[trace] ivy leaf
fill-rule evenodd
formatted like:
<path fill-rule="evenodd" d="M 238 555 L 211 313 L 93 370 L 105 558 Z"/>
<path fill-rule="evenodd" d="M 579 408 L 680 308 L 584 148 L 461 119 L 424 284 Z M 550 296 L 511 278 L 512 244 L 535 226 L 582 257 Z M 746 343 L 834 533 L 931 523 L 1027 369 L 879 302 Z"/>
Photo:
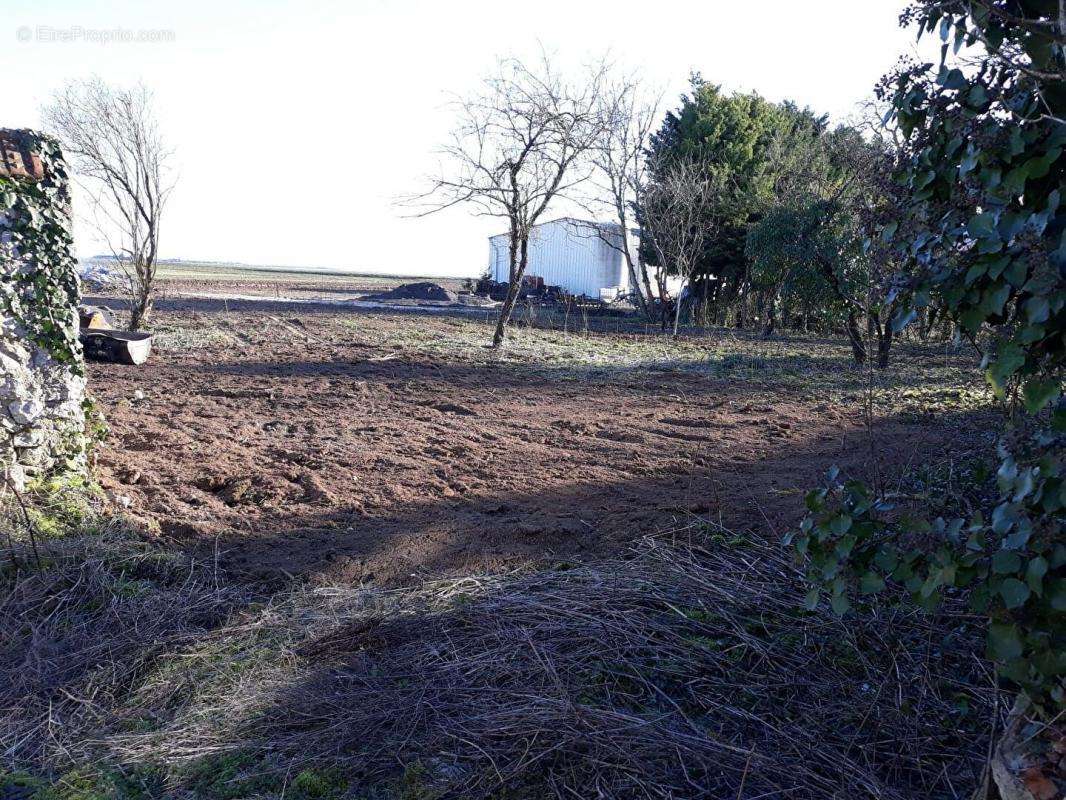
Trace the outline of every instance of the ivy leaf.
<path fill-rule="evenodd" d="M 1043 296 L 1036 296 L 1029 299 L 1025 305 L 1025 311 L 1028 318 L 1032 323 L 1041 323 L 1047 321 L 1049 314 L 1049 302 L 1047 297 Z"/>
<path fill-rule="evenodd" d="M 972 285 L 978 278 L 985 274 L 988 270 L 987 264 L 981 261 L 978 261 L 970 267 L 965 275 L 964 280 L 965 285 L 968 286 Z"/>
<path fill-rule="evenodd" d="M 1062 612 L 1066 612 L 1066 578 L 1060 578 L 1051 582 L 1048 587 L 1047 594 L 1049 603 L 1054 610 Z"/>
<path fill-rule="evenodd" d="M 968 97 L 968 102 L 972 105 L 980 109 L 986 105 L 988 98 L 987 92 L 982 84 L 974 84 L 967 93 Z"/>
<path fill-rule="evenodd" d="M 876 594 L 884 590 L 886 585 L 883 577 L 871 570 L 863 574 L 860 580 L 860 591 L 865 595 Z"/>
<path fill-rule="evenodd" d="M 856 536 L 852 535 L 844 536 L 839 539 L 834 549 L 837 555 L 842 559 L 847 559 L 849 556 L 856 542 Z"/>
<path fill-rule="evenodd" d="M 999 399 L 1005 399 L 1006 393 L 1005 385 L 1008 378 L 1016 372 L 1025 362 L 1025 357 L 1019 345 L 1010 343 L 1000 349 L 997 357 L 986 372 L 986 377 L 994 392 Z"/>
<path fill-rule="evenodd" d="M 1060 148 L 1054 148 L 1046 153 L 1042 156 L 1032 158 L 1023 165 L 1027 178 L 1036 179 L 1041 178 L 1047 175 L 1051 165 L 1058 159 L 1062 152 Z"/>
<path fill-rule="evenodd" d="M 852 524 L 852 519 L 850 515 L 842 513 L 834 517 L 830 522 L 829 526 L 831 531 L 837 536 L 841 536 L 849 530 Z"/>
<path fill-rule="evenodd" d="M 894 550 L 886 547 L 878 551 L 874 558 L 874 563 L 883 570 L 888 573 L 893 572 L 897 567 L 899 560 Z"/>
<path fill-rule="evenodd" d="M 999 550 L 993 556 L 991 562 L 993 572 L 997 574 L 1009 574 L 1018 572 L 1021 566 L 1021 559 L 1017 552 L 1005 550 Z"/>
<path fill-rule="evenodd" d="M 969 603 L 972 610 L 981 614 L 985 613 L 990 602 L 990 590 L 988 584 L 982 583 L 977 585 L 970 595 L 970 599 Z"/>
<path fill-rule="evenodd" d="M 1028 274 L 1027 265 L 1023 259 L 1015 259 L 1007 271 L 1004 276 L 1010 285 L 1016 288 L 1020 288 L 1025 284 Z"/>
<path fill-rule="evenodd" d="M 991 262 L 987 268 L 987 273 L 991 279 L 997 279 L 1011 262 L 1011 257 L 1009 256 L 1003 256 Z"/>
<path fill-rule="evenodd" d="M 845 593 L 841 592 L 834 594 L 831 600 L 831 607 L 835 614 L 842 616 L 850 609 L 851 605 Z"/>
<path fill-rule="evenodd" d="M 1033 490 L 1034 484 L 1034 470 L 1024 470 L 1015 483 L 1015 493 L 1013 497 L 1013 502 L 1019 502 L 1025 498 Z"/>
<path fill-rule="evenodd" d="M 941 598 L 939 590 L 935 590 L 927 596 L 923 595 L 918 597 L 916 601 L 917 605 L 923 610 L 927 612 L 931 612 L 935 611 L 941 602 Z"/>
<path fill-rule="evenodd" d="M 954 68 L 938 78 L 938 83 L 948 90 L 960 90 L 968 85 L 965 77 L 960 69 Z"/>
<path fill-rule="evenodd" d="M 1061 389 L 1060 383 L 1055 380 L 1041 380 L 1036 377 L 1026 382 L 1023 387 L 1023 400 L 1027 411 L 1031 414 L 1036 414 L 1048 404 L 1057 398 Z"/>
<path fill-rule="evenodd" d="M 1000 661 L 1007 661 L 1015 659 L 1021 656 L 1023 651 L 1022 643 L 1017 626 L 1003 623 L 992 623 L 989 628 L 988 639 L 990 656 Z"/>
<path fill-rule="evenodd" d="M 804 601 L 804 607 L 809 610 L 815 610 L 818 605 L 820 597 L 820 589 L 816 587 L 809 590 L 805 596 Z"/>
<path fill-rule="evenodd" d="M 976 306 L 968 308 L 960 314 L 960 321 L 966 330 L 976 333 L 987 316 L 980 306 Z"/>
<path fill-rule="evenodd" d="M 932 596 L 939 588 L 943 582 L 943 575 L 940 570 L 936 570 L 928 575 L 926 579 L 921 585 L 919 593 L 920 597 L 926 599 Z"/>
<path fill-rule="evenodd" d="M 1006 578 L 1000 585 L 999 591 L 1008 609 L 1014 609 L 1023 605 L 1029 598 L 1031 593 L 1029 587 L 1024 583 L 1016 578 Z"/>
<path fill-rule="evenodd" d="M 993 235 L 995 231 L 996 216 L 991 212 L 982 212 L 975 215 L 971 218 L 967 227 L 969 235 L 975 238 L 987 238 Z"/>
<path fill-rule="evenodd" d="M 1000 285 L 989 290 L 985 298 L 984 303 L 988 311 L 993 314 L 998 315 L 1002 313 L 1004 306 L 1010 295 L 1010 287 L 1006 285 Z"/>
<path fill-rule="evenodd" d="M 1031 591 L 1039 596 L 1042 594 L 1042 586 L 1043 578 L 1046 574 L 1048 570 L 1048 563 L 1045 558 L 1038 556 L 1030 560 L 1026 572 L 1026 581 Z"/>
<path fill-rule="evenodd" d="M 953 21 L 951 16 L 945 16 L 940 22 L 940 30 L 939 32 L 941 40 L 946 43 L 948 41 Z"/>
<path fill-rule="evenodd" d="M 1028 520 L 1023 518 L 1018 524 L 1016 530 L 1008 536 L 1003 539 L 1003 546 L 1014 551 L 1024 547 L 1027 543 L 1032 533 L 1032 527 Z"/>

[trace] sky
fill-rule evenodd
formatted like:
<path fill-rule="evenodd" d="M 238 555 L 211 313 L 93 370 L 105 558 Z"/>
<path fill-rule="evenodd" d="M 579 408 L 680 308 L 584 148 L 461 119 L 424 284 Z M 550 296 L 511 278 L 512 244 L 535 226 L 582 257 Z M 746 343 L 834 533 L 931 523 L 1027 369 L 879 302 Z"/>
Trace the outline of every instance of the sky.
<path fill-rule="evenodd" d="M 488 264 L 487 236 L 504 230 L 500 223 L 460 208 L 416 219 L 395 200 L 425 190 L 440 167 L 436 151 L 455 122 L 449 99 L 474 91 L 502 56 L 528 57 L 543 48 L 567 63 L 590 61 L 607 52 L 620 68 L 635 70 L 664 93 L 664 108 L 675 107 L 694 70 L 728 90 L 756 91 L 772 101 L 791 99 L 842 121 L 902 54 L 914 53 L 914 35 L 895 23 L 906 0 L 765 0 L 738 4 L 729 0 L 630 2 L 626 0 L 542 0 L 534 5 L 485 0 L 127 0 L 6 0 L 0 6 L 0 74 L 5 75 L 0 127 L 41 127 L 40 108 L 64 82 L 94 75 L 115 84 L 145 83 L 154 93 L 161 129 L 174 154 L 177 183 L 161 227 L 162 257 L 421 275 L 476 275 Z M 81 194 L 75 194 L 76 242 L 80 258 L 107 251 L 91 226 Z"/>

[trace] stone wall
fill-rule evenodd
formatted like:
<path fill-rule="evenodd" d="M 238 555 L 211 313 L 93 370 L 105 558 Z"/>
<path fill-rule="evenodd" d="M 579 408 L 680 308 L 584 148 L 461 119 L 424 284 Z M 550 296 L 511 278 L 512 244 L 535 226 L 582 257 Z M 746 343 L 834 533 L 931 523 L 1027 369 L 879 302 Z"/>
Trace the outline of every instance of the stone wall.
<path fill-rule="evenodd" d="M 0 477 L 22 489 L 29 479 L 55 470 L 84 469 L 84 410 L 85 382 L 77 333 L 78 275 L 72 245 L 67 172 L 56 142 L 32 131 L 0 129 Z"/>

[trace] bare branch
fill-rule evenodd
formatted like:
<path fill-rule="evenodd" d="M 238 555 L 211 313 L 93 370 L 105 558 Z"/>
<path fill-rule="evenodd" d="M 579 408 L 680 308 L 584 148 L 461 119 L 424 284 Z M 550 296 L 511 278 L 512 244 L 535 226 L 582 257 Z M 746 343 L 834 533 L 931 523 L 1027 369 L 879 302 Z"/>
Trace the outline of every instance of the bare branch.
<path fill-rule="evenodd" d="M 152 290 L 159 247 L 160 219 L 173 186 L 170 165 L 173 153 L 165 145 L 159 132 L 153 109 L 151 92 L 142 85 L 127 89 L 113 87 L 95 78 L 88 81 L 71 83 L 55 94 L 43 113 L 46 123 L 61 140 L 66 154 L 75 168 L 75 177 L 84 187 L 94 209 L 94 218 L 108 229 L 104 237 L 120 265 L 131 279 L 131 329 L 139 328 L 151 314 Z"/>
<path fill-rule="evenodd" d="M 590 170 L 582 163 L 586 154 L 595 146 L 600 136 L 599 100 L 607 69 L 605 60 L 589 69 L 577 84 L 563 78 L 546 51 L 530 66 L 515 58 L 501 59 L 478 93 L 454 103 L 458 121 L 449 141 L 439 151 L 445 168 L 425 192 L 404 199 L 400 202 L 415 209 L 417 217 L 432 214 L 459 205 L 471 205 L 477 214 L 508 219 L 510 248 L 509 291 L 502 308 L 494 339 L 494 347 L 502 343 L 505 327 L 515 304 L 528 259 L 529 240 L 533 227 L 558 198 L 566 195 L 588 179 Z"/>

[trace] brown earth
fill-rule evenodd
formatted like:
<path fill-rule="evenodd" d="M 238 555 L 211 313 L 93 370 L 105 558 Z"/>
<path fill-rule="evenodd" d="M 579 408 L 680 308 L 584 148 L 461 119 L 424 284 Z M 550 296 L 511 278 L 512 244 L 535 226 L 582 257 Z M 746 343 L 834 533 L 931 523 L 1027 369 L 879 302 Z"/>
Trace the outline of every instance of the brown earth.
<path fill-rule="evenodd" d="M 197 344 L 159 348 L 144 367 L 91 364 L 90 383 L 113 432 L 97 454 L 104 488 L 165 538 L 213 559 L 242 578 L 274 580 L 288 576 L 398 586 L 443 573 L 471 573 L 617 553 L 644 534 L 779 535 L 799 518 L 803 489 L 817 484 L 833 462 L 854 473 L 897 474 L 911 466 L 940 458 L 962 438 L 958 420 L 879 418 L 870 436 L 857 411 L 797 390 L 766 391 L 767 387 L 706 372 L 606 367 L 593 375 L 411 345 L 415 327 L 420 341 L 452 335 L 456 322 L 447 318 L 234 304 L 228 311 L 190 304 L 158 312 L 157 324 L 206 338 Z"/>

